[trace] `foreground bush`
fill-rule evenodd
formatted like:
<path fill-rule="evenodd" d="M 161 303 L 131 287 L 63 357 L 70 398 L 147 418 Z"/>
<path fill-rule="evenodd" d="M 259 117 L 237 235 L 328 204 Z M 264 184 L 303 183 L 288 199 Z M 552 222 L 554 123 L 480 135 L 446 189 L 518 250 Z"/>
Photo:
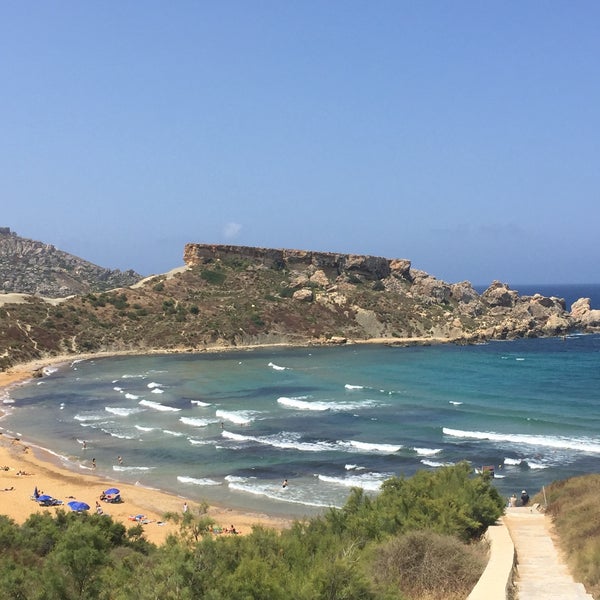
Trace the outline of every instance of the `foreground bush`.
<path fill-rule="evenodd" d="M 482 541 L 469 545 L 463 543 L 454 537 L 429 531 L 414 531 L 403 536 L 391 540 L 380 547 L 373 562 L 374 579 L 384 589 L 390 591 L 390 598 L 395 590 L 401 589 L 409 599 L 449 600 L 460 600 L 465 599 L 479 579 L 487 563 L 488 545 Z"/>
<path fill-rule="evenodd" d="M 473 555 L 471 545 L 502 512 L 504 503 L 488 479 L 473 475 L 468 465 L 462 464 L 432 472 L 422 472 L 410 479 L 395 478 L 386 482 L 377 498 L 370 498 L 358 489 L 352 492 L 344 508 L 303 522 L 299 521 L 280 533 L 260 526 L 247 536 L 209 534 L 206 515 L 202 507 L 180 519 L 181 532 L 158 548 L 147 542 L 139 525 L 128 530 L 106 516 L 66 513 L 33 514 L 22 526 L 0 516 L 0 588 L 3 597 L 24 600 L 124 600 L 135 599 L 190 600 L 373 600 L 452 599 L 466 596 L 482 569 L 482 559 Z"/>

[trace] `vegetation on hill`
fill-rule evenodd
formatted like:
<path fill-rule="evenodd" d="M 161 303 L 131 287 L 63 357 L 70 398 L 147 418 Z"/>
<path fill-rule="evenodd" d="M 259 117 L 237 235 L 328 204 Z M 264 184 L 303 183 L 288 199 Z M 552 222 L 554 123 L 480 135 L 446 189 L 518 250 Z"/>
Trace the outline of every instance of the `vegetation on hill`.
<path fill-rule="evenodd" d="M 370 499 L 359 489 L 353 490 L 345 506 L 304 522 L 295 522 L 291 528 L 280 533 L 260 526 L 245 536 L 212 533 L 203 510 L 177 517 L 181 522 L 181 533 L 158 548 L 144 541 L 141 524 L 127 530 L 106 516 L 66 513 L 33 514 L 21 527 L 0 516 L 0 587 L 4 597 L 26 599 L 121 599 L 286 600 L 339 600 L 400 599 L 457 600 L 466 596 L 478 579 L 486 563 L 486 544 L 479 539 L 482 532 L 502 514 L 504 502 L 487 477 L 475 475 L 465 463 L 431 472 L 422 472 L 409 479 L 395 478 L 386 481 L 379 496 Z"/>
<path fill-rule="evenodd" d="M 480 297 L 468 283 L 448 285 L 423 273 L 409 270 L 393 271 L 373 281 L 378 274 L 349 271 L 330 276 L 310 265 L 288 269 L 275 262 L 271 266 L 243 257 L 229 257 L 195 265 L 174 275 L 156 276 L 132 287 L 83 294 L 67 299 L 54 306 L 33 295 L 25 303 L 0 305 L 0 370 L 24 361 L 66 354 L 160 350 L 199 351 L 216 346 L 231 347 L 271 343 L 340 343 L 346 340 L 389 339 L 471 342 L 483 339 L 556 334 L 575 326 L 558 299 L 522 298 L 501 284 L 495 284 Z"/>
<path fill-rule="evenodd" d="M 539 493 L 533 500 L 541 504 L 547 501 L 546 511 L 552 518 L 559 539 L 559 543 L 575 579 L 582 582 L 594 598 L 600 598 L 600 474 L 592 474 L 555 482 L 545 488 L 545 497 Z"/>

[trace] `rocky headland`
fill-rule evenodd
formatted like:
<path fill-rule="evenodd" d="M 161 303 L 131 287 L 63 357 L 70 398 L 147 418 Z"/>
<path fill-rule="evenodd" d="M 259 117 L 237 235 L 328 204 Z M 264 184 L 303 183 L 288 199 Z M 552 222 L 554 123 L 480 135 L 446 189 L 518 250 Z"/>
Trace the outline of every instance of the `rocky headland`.
<path fill-rule="evenodd" d="M 20 305 L 9 300 L 0 307 L 0 368 L 5 369 L 17 363 L 47 357 L 105 352 L 195 351 L 274 344 L 334 344 L 374 341 L 392 344 L 455 343 L 474 343 L 488 340 L 565 335 L 575 331 L 600 332 L 600 311 L 591 308 L 589 299 L 581 299 L 568 308 L 561 297 L 521 296 L 507 285 L 496 280 L 480 295 L 468 281 L 449 284 L 411 266 L 410 260 L 335 253 L 191 243 L 184 248 L 184 267 L 109 291 L 80 293 L 53 306 L 37 296 L 22 297 Z"/>

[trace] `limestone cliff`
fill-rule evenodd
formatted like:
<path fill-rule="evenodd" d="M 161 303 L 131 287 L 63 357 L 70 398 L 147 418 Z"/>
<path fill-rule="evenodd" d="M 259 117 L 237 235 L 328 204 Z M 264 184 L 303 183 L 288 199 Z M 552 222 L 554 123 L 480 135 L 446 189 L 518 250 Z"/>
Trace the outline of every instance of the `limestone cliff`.
<path fill-rule="evenodd" d="M 496 281 L 480 296 L 468 281 L 452 284 L 439 280 L 425 272 L 412 269 L 410 260 L 310 251 L 189 243 L 184 249 L 184 261 L 191 268 L 211 265 L 245 264 L 248 269 L 277 269 L 288 274 L 292 298 L 298 302 L 345 307 L 364 337 L 427 337 L 457 340 L 500 339 L 528 336 L 560 335 L 578 328 L 592 330 L 599 326 L 598 311 L 591 311 L 582 300 L 574 314 L 569 314 L 562 299 L 538 295 L 521 297 L 507 285 Z M 379 304 L 369 310 L 354 299 L 359 284 L 370 285 L 373 291 L 383 292 L 389 302 L 369 300 L 369 304 Z M 391 315 L 403 312 L 405 328 L 399 328 L 397 319 Z"/>

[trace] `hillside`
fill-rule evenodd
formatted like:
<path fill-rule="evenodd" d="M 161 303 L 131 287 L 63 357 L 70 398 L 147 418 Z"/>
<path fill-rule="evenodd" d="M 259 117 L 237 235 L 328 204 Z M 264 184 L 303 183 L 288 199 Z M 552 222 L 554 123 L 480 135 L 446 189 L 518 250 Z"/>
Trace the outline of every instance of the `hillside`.
<path fill-rule="evenodd" d="M 5 369 L 19 362 L 65 354 L 130 351 L 199 351 L 216 347 L 235 347 L 262 344 L 331 344 L 378 339 L 386 343 L 475 342 L 491 339 L 561 335 L 577 330 L 593 331 L 600 329 L 600 311 L 589 309 L 589 301 L 581 300 L 568 312 L 562 299 L 538 296 L 523 296 L 496 281 L 482 295 L 477 294 L 469 282 L 448 284 L 412 267 L 409 260 L 292 250 L 188 244 L 183 252 L 186 268 L 144 280 L 134 286 L 98 293 L 84 293 L 53 306 L 36 296 L 23 303 L 0 305 L 0 368 Z"/>
<path fill-rule="evenodd" d="M 131 270 L 125 272 L 103 268 L 70 254 L 57 249 L 52 245 L 20 237 L 8 228 L 0 226 L 0 293 L 21 293 L 44 296 L 51 298 L 61 298 L 72 295 L 90 292 L 103 291 L 119 287 L 131 285 L 141 279 L 140 275 Z"/>

